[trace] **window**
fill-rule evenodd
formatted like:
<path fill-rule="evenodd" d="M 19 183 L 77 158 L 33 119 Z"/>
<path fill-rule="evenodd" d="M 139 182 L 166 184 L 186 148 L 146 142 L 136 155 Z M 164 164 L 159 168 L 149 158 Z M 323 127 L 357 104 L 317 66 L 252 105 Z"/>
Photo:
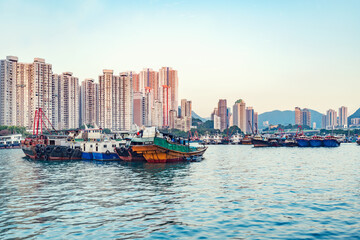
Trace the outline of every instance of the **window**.
<path fill-rule="evenodd" d="M 107 145 L 104 145 L 104 148 L 107 148 Z"/>

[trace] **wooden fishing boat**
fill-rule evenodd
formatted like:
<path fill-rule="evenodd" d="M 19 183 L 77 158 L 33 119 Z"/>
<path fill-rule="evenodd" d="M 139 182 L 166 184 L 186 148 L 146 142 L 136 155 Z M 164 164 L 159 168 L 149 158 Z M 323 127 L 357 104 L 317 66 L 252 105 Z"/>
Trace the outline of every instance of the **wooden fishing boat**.
<path fill-rule="evenodd" d="M 207 148 L 208 147 L 194 147 L 173 142 L 171 140 L 169 137 L 165 138 L 159 137 L 154 137 L 152 144 L 136 145 L 131 146 L 132 151 L 142 156 L 147 162 L 152 163 L 165 163 L 170 162 L 193 161 L 197 161 L 201 160 Z"/>
<path fill-rule="evenodd" d="M 249 135 L 245 135 L 241 142 L 242 145 L 252 145 L 252 137 Z"/>

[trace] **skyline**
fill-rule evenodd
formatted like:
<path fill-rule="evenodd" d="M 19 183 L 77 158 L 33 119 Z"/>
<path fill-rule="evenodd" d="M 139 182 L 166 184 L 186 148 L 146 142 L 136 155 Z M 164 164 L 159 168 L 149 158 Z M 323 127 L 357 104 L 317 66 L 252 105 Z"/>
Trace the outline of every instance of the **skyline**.
<path fill-rule="evenodd" d="M 179 99 L 191 99 L 194 111 L 203 117 L 208 117 L 219 99 L 226 98 L 231 106 L 239 97 L 248 102 L 261 113 L 273 110 L 293 110 L 296 106 L 310 108 L 324 113 L 329 109 L 337 109 L 343 105 L 349 107 L 349 116 L 358 109 L 355 97 L 360 86 L 360 71 L 357 67 L 360 63 L 360 30 L 357 25 L 360 19 L 358 13 L 360 2 L 354 1 L 321 1 L 313 2 L 291 1 L 276 1 L 269 3 L 262 1 L 256 3 L 227 1 L 222 3 L 214 3 L 182 1 L 168 3 L 163 1 L 111 2 L 88 1 L 72 3 L 68 1 L 61 5 L 47 2 L 0 1 L 0 25 L 6 38 L 0 39 L 0 51 L 3 56 L 18 56 L 21 62 L 31 62 L 36 57 L 41 57 L 53 65 L 53 71 L 59 73 L 71 71 L 81 81 L 92 77 L 96 82 L 103 69 L 113 69 L 115 73 L 132 70 L 138 72 L 145 68 L 159 69 L 164 66 L 171 66 L 179 71 Z"/>

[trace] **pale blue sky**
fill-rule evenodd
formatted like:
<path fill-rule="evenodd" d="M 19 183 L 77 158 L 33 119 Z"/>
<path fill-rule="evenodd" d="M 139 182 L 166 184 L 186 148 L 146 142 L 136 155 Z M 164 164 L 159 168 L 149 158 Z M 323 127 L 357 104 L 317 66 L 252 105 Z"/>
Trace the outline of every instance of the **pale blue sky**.
<path fill-rule="evenodd" d="M 207 117 L 216 105 L 219 98 L 228 98 L 228 105 L 233 104 L 236 99 L 242 98 L 259 112 L 292 109 L 296 106 L 310 108 L 323 112 L 330 108 L 337 109 L 343 105 L 348 106 L 350 114 L 360 106 L 359 96 L 360 90 L 360 1 L 305 1 L 162 1 L 158 0 L 140 1 L 0 1 L 0 58 L 5 58 L 8 54 L 18 56 L 21 62 L 32 62 L 34 57 L 41 57 L 53 65 L 53 71 L 57 73 L 71 71 L 82 80 L 89 77 L 97 79 L 103 68 L 114 69 L 115 73 L 130 70 L 140 71 L 144 67 L 158 69 L 163 66 L 171 66 L 179 71 L 179 97 L 191 99 L 193 103 L 193 109 L 202 116 Z"/>

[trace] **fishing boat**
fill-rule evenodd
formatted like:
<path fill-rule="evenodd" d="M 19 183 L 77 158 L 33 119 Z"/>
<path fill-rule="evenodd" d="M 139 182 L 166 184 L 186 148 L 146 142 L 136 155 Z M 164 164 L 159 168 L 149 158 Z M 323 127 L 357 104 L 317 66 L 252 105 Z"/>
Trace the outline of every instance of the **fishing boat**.
<path fill-rule="evenodd" d="M 269 140 L 267 138 L 263 137 L 260 135 L 256 135 L 252 140 L 252 145 L 253 143 L 254 147 L 269 147 Z"/>
<path fill-rule="evenodd" d="M 220 134 L 216 134 L 212 136 L 211 137 L 211 144 L 217 144 L 215 145 L 219 144 L 222 144 L 222 136 L 218 135 Z"/>
<path fill-rule="evenodd" d="M 296 140 L 298 146 L 301 147 L 310 147 L 310 139 L 304 135 L 301 135 L 297 137 Z"/>
<path fill-rule="evenodd" d="M 187 144 L 179 138 L 175 138 L 170 135 L 163 134 L 157 131 L 154 127 L 145 129 L 143 137 L 147 138 L 144 144 L 135 145 L 135 144 L 131 146 L 132 151 L 144 157 L 145 160 L 150 163 L 165 163 L 169 162 L 192 161 L 198 161 L 202 159 L 207 147 L 194 147 Z"/>
<path fill-rule="evenodd" d="M 320 136 L 314 135 L 316 136 L 311 137 L 310 142 L 309 140 L 310 147 L 322 147 L 323 145 L 324 138 Z"/>
<path fill-rule="evenodd" d="M 201 143 L 205 145 L 207 145 L 211 143 L 211 138 L 209 134 L 205 134 L 207 135 L 201 137 L 200 140 Z"/>
<path fill-rule="evenodd" d="M 240 134 L 237 133 L 233 135 L 232 136 L 230 139 L 231 144 L 232 144 L 236 145 L 241 143 L 242 137 Z"/>
<path fill-rule="evenodd" d="M 329 135 L 325 137 L 323 141 L 324 148 L 325 147 L 339 147 L 341 142 L 334 136 Z"/>
<path fill-rule="evenodd" d="M 88 128 L 85 124 L 85 128 L 82 132 L 82 135 L 74 137 L 75 142 L 79 142 L 81 147 L 82 155 L 82 159 L 89 160 L 109 161 L 110 160 L 121 160 L 115 150 L 116 147 L 120 147 L 125 145 L 126 141 L 121 138 L 117 138 L 116 136 L 110 137 L 104 134 L 103 130 L 95 125 L 95 128 Z"/>
<path fill-rule="evenodd" d="M 252 139 L 251 135 L 245 135 L 241 142 L 242 145 L 252 145 Z"/>
<path fill-rule="evenodd" d="M 298 146 L 298 145 L 295 139 L 287 138 L 289 139 L 287 139 L 283 142 L 285 147 L 294 147 Z"/>

